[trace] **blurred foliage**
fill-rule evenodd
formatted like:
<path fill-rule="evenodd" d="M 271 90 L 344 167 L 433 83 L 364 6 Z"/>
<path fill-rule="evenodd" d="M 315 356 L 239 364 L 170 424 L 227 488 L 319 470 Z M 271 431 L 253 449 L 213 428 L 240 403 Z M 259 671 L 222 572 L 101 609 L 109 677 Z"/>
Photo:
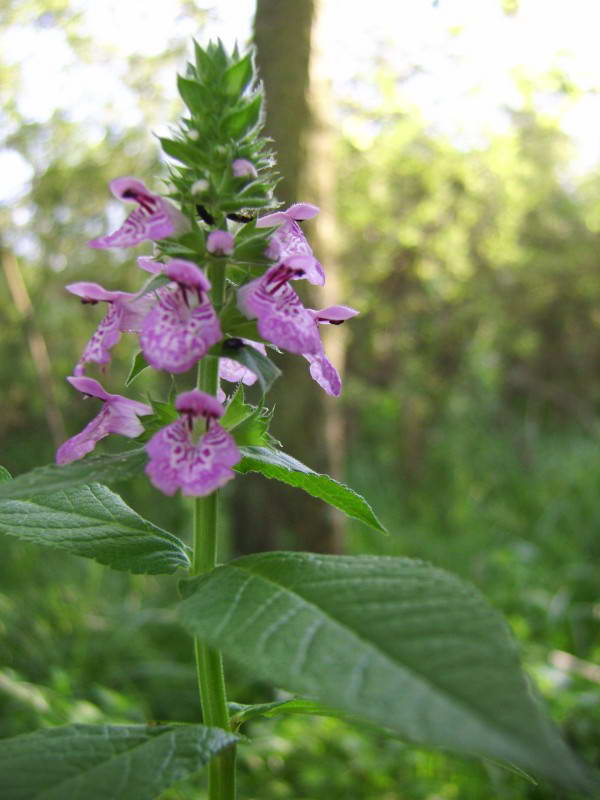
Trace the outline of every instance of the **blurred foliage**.
<path fill-rule="evenodd" d="M 600 220 L 600 172 L 575 179 L 568 171 L 569 143 L 556 120 L 536 110 L 536 86 L 522 81 L 523 105 L 509 112 L 511 127 L 477 149 L 464 149 L 431 131 L 415 110 L 405 106 L 391 76 L 382 76 L 380 108 L 345 107 L 338 147 L 339 215 L 344 233 L 347 302 L 362 311 L 349 328 L 348 374 L 342 402 L 349 445 L 348 482 L 367 496 L 393 534 L 386 538 L 355 525 L 349 529 L 348 549 L 424 557 L 477 583 L 508 619 L 522 645 L 525 659 L 570 741 L 591 761 L 600 762 L 600 695 L 598 683 L 574 669 L 559 668 L 553 654 L 562 650 L 586 663 L 600 660 L 599 538 L 600 286 L 598 275 Z M 5 97 L 0 132 L 4 148 L 19 153 L 31 172 L 28 190 L 0 209 L 2 255 L 16 254 L 34 314 L 21 314 L 2 282 L 0 354 L 2 462 L 16 474 L 53 458 L 40 375 L 25 343 L 32 324 L 43 335 L 51 361 L 56 400 L 71 435 L 86 423 L 91 413 L 64 381 L 103 310 L 81 306 L 61 288 L 70 281 L 96 279 L 110 288 L 135 289 L 140 279 L 129 254 L 92 251 L 84 245 L 124 212 L 108 198 L 107 181 L 121 174 L 136 174 L 158 190 L 160 170 L 151 127 L 176 115 L 158 85 L 146 90 L 154 70 L 173 69 L 184 47 L 183 39 L 149 62 L 132 54 L 124 72 L 136 104 L 138 124 L 83 125 L 62 108 L 41 122 L 23 115 L 14 94 Z M 0 549 L 0 736 L 65 722 L 195 719 L 197 706 L 189 642 L 174 623 L 176 581 L 114 574 L 91 563 L 1 540 Z M 486 797 L 556 800 L 556 790 L 538 788 L 497 767 L 413 749 L 396 740 L 364 734 L 340 720 L 295 717 L 246 725 L 251 742 L 240 749 L 241 789 L 247 798 L 376 798 L 383 800 L 477 800 Z M 60 27 L 82 61 L 108 56 L 78 31 L 78 16 L 67 1 L 5 3 L 2 19 L 4 37 L 16 26 Z M 160 525 L 184 536 L 189 514 L 182 501 L 165 501 L 142 479 L 125 488 L 126 500 Z M 231 668 L 232 697 L 241 702 L 266 702 L 273 693 Z M 116 349 L 109 382 L 114 391 L 123 382 L 136 346 L 126 336 Z M 164 394 L 170 381 L 143 373 L 132 386 L 132 395 Z M 19 87 L 19 66 L 0 62 L 0 85 Z M 195 786 L 183 785 L 165 793 L 165 800 L 186 800 L 199 795 Z M 569 88 L 550 76 L 544 87 L 560 94 Z"/>

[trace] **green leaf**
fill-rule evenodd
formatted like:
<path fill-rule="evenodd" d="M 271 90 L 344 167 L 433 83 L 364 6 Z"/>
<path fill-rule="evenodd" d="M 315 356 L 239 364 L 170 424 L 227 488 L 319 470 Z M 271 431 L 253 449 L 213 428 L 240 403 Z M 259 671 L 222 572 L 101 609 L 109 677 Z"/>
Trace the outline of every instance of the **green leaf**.
<path fill-rule="evenodd" d="M 298 698 L 259 704 L 247 705 L 235 703 L 229 703 L 230 718 L 232 725 L 236 728 L 249 720 L 260 716 L 268 718 L 273 718 L 282 714 L 303 714 L 317 716 L 329 716 L 340 717 L 339 712 L 315 702 Z"/>
<path fill-rule="evenodd" d="M 8 470 L 4 467 L 0 465 L 0 483 L 6 482 L 12 480 L 12 476 Z"/>
<path fill-rule="evenodd" d="M 149 574 L 172 573 L 179 567 L 189 567 L 189 561 L 184 544 L 176 537 L 139 516 L 117 495 L 104 486 L 93 483 L 48 494 L 31 495 L 27 500 L 4 500 L 0 502 L 0 532 L 30 542 L 64 550 L 74 554 L 90 558 L 118 570 Z"/>
<path fill-rule="evenodd" d="M 143 418 L 144 429 L 144 433 L 137 438 L 137 441 L 146 442 L 158 431 L 162 428 L 178 419 L 179 416 L 172 402 L 163 402 L 150 399 L 149 401 L 154 413 Z"/>
<path fill-rule="evenodd" d="M 415 743 L 506 761 L 549 778 L 569 788 L 587 789 L 589 785 L 584 771 L 543 714 L 519 666 L 516 649 L 503 620 L 476 590 L 448 573 L 412 559 L 377 557 L 348 557 L 279 552 L 243 557 L 190 582 L 196 590 L 181 603 L 181 618 L 190 633 L 222 652 L 261 679 L 384 727 Z"/>
<path fill-rule="evenodd" d="M 178 91 L 185 104 L 193 114 L 202 115 L 206 110 L 208 104 L 212 102 L 209 92 L 197 81 L 178 76 L 177 81 Z"/>
<path fill-rule="evenodd" d="M 141 297 L 151 292 L 153 292 L 171 282 L 167 275 L 163 274 L 158 274 L 154 276 L 147 282 L 136 296 L 137 297 Z"/>
<path fill-rule="evenodd" d="M 233 360 L 250 370 L 256 375 L 263 395 L 267 393 L 276 379 L 280 376 L 281 372 L 270 359 L 251 345 L 247 345 L 240 338 L 227 339 L 218 347 L 217 351 L 210 351 L 215 355 Z"/>
<path fill-rule="evenodd" d="M 349 516 L 362 522 L 377 530 L 386 533 L 385 529 L 365 499 L 349 487 L 339 483 L 329 476 L 317 473 L 294 458 L 281 451 L 263 447 L 242 447 L 243 460 L 233 468 L 240 473 L 258 472 L 268 478 L 272 478 L 301 489 L 340 510 Z"/>
<path fill-rule="evenodd" d="M 0 500 L 29 498 L 44 493 L 51 493 L 95 482 L 110 484 L 128 479 L 142 472 L 147 460 L 144 448 L 136 448 L 115 454 L 92 454 L 82 459 L 63 466 L 52 464 L 36 468 L 15 478 L 11 482 L 0 486 Z"/>
<path fill-rule="evenodd" d="M 269 428 L 273 414 L 266 408 L 245 403 L 243 386 L 241 382 L 227 404 L 225 413 L 219 423 L 232 433 L 238 446 L 265 446 L 272 447 L 278 444 L 269 433 Z"/>
<path fill-rule="evenodd" d="M 253 76 L 253 71 L 252 54 L 247 54 L 246 56 L 226 70 L 223 77 L 224 90 L 229 97 L 235 98 L 239 97 L 250 82 Z"/>
<path fill-rule="evenodd" d="M 228 430 L 232 430 L 254 413 L 255 407 L 249 404 L 245 403 L 243 384 L 240 383 L 231 397 L 228 402 L 223 417 L 219 420 L 220 424 Z"/>
<path fill-rule="evenodd" d="M 226 114 L 223 120 L 223 130 L 226 135 L 236 139 L 241 139 L 244 135 L 248 133 L 260 122 L 262 109 L 263 98 L 261 92 L 257 92 L 248 102 L 240 103 L 232 110 Z"/>
<path fill-rule="evenodd" d="M 70 725 L 65 727 L 50 728 L 0 741 L 0 782 L 3 800 L 152 800 L 173 784 L 199 771 L 213 757 L 236 740 L 235 736 L 223 730 L 199 725 L 122 726 L 110 725 Z"/>
<path fill-rule="evenodd" d="M 137 376 L 149 366 L 141 350 L 135 354 L 135 355 L 128 375 L 124 384 L 128 386 L 134 381 Z"/>
<path fill-rule="evenodd" d="M 241 448 L 250 447 L 263 447 L 272 448 L 281 444 L 270 435 L 269 430 L 273 415 L 273 412 L 263 407 L 259 406 L 254 408 L 252 413 L 232 430 L 232 433 L 237 445 Z"/>
<path fill-rule="evenodd" d="M 184 142 L 179 141 L 166 138 L 159 137 L 162 149 L 166 154 L 187 165 L 192 166 L 202 166 L 206 164 L 206 159 L 200 151 L 195 147 Z"/>

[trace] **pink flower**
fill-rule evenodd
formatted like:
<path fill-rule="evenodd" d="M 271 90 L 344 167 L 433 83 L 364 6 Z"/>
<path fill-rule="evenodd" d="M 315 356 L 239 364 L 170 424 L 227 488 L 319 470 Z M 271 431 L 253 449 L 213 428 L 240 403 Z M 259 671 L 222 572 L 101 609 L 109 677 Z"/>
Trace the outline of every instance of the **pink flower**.
<path fill-rule="evenodd" d="M 246 159 L 241 158 L 239 159 L 235 159 L 232 163 L 232 172 L 235 177 L 250 177 L 254 178 L 257 177 L 257 171 L 253 163 Z"/>
<path fill-rule="evenodd" d="M 231 468 L 241 459 L 241 454 L 232 437 L 217 421 L 225 412 L 221 403 L 214 397 L 196 389 L 179 395 L 176 401 L 176 407 L 181 417 L 155 434 L 145 447 L 150 458 L 145 470 L 153 485 L 168 495 L 173 495 L 179 488 L 184 495 L 201 496 L 209 494 L 229 481 L 235 475 Z M 198 418 L 206 419 L 206 431 L 198 437 L 193 425 Z"/>
<path fill-rule="evenodd" d="M 124 177 L 113 180 L 109 185 L 113 195 L 119 199 L 137 203 L 138 207 L 129 216 L 118 230 L 109 235 L 97 238 L 89 242 L 89 246 L 99 249 L 134 246 L 146 240 L 159 240 L 173 235 L 177 235 L 189 229 L 189 223 L 185 216 L 170 203 L 159 196 L 151 193 L 141 180 L 130 177 Z"/>
<path fill-rule="evenodd" d="M 248 386 L 254 384 L 257 379 L 256 374 L 238 362 L 228 358 L 219 358 L 219 377 L 224 380 L 235 383 L 241 382 Z M 264 344 L 245 339 L 240 340 L 246 345 L 253 347 L 262 354 L 266 356 L 266 350 Z"/>
<path fill-rule="evenodd" d="M 317 324 L 312 312 L 304 307 L 296 292 L 289 285 L 289 280 L 297 275 L 295 270 L 283 265 L 274 265 L 263 276 L 244 285 L 237 291 L 238 306 L 243 314 L 249 318 L 257 318 L 259 332 L 261 337 L 284 349 L 300 354 L 318 354 L 322 348 Z"/>
<path fill-rule="evenodd" d="M 316 354 L 303 354 L 309 363 L 311 377 L 323 388 L 325 392 L 333 396 L 339 396 L 341 392 L 341 380 L 338 372 L 327 358 L 321 344 L 321 351 Z M 316 324 L 332 324 L 337 325 L 358 314 L 359 312 L 349 307 L 341 305 L 336 305 L 317 311 L 310 310 Z"/>
<path fill-rule="evenodd" d="M 62 465 L 80 459 L 95 448 L 97 442 L 111 433 L 119 434 L 133 439 L 139 435 L 145 430 L 137 417 L 151 414 L 152 410 L 148 405 L 117 395 L 107 393 L 98 381 L 85 377 L 70 377 L 66 379 L 78 390 L 86 395 L 98 398 L 104 402 L 101 411 L 80 433 L 68 440 L 59 447 L 56 454 L 56 463 Z"/>
<path fill-rule="evenodd" d="M 276 260 L 279 265 L 284 265 L 297 270 L 295 278 L 305 278 L 311 283 L 318 285 L 324 285 L 325 277 L 323 269 L 320 263 L 315 257 L 297 221 L 313 218 L 318 212 L 318 207 L 307 203 L 293 204 L 287 211 L 278 211 L 256 220 L 256 228 L 279 226 L 272 236 L 266 254 L 270 258 Z"/>
<path fill-rule="evenodd" d="M 206 249 L 211 253 L 217 255 L 228 255 L 232 253 L 234 249 L 234 238 L 232 234 L 226 231 L 218 230 L 214 230 L 207 236 Z"/>
<path fill-rule="evenodd" d="M 84 374 L 85 363 L 92 362 L 102 365 L 109 363 L 111 358 L 110 350 L 116 345 L 120 338 L 122 332 L 139 332 L 142 326 L 142 322 L 151 307 L 157 301 L 153 295 L 146 295 L 139 297 L 133 294 L 119 291 L 109 291 L 96 283 L 80 282 L 67 285 L 65 289 L 82 298 L 82 302 L 86 304 L 95 304 L 99 302 L 106 302 L 109 306 L 108 310 L 95 332 L 87 344 L 82 355 L 75 368 L 74 373 L 78 377 Z"/>
<path fill-rule="evenodd" d="M 144 320 L 140 338 L 141 347 L 145 358 L 151 366 L 173 373 L 181 373 L 188 370 L 203 357 L 210 347 L 222 338 L 220 322 L 211 303 L 206 294 L 210 288 L 210 283 L 200 268 L 191 262 L 174 258 L 164 266 L 164 272 L 177 286 L 160 291 L 158 300 Z"/>

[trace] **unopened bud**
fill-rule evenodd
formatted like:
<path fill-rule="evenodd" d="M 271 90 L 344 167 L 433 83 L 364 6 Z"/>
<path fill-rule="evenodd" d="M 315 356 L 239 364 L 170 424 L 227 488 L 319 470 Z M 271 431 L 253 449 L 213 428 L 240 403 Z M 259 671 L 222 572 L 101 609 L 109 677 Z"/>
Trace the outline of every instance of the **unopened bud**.
<path fill-rule="evenodd" d="M 192 194 L 201 194 L 205 192 L 209 189 L 209 182 L 205 179 L 199 179 L 192 184 L 191 190 Z"/>
<path fill-rule="evenodd" d="M 237 159 L 232 162 L 232 172 L 235 177 L 257 177 L 257 171 L 254 165 L 248 159 Z"/>

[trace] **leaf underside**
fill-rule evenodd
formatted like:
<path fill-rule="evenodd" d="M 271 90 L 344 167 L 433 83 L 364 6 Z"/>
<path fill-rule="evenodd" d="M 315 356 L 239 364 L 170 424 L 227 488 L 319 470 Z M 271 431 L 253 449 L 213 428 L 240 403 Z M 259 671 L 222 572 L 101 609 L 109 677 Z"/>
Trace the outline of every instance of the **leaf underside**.
<path fill-rule="evenodd" d="M 266 553 L 241 558 L 189 583 L 181 610 L 182 620 L 189 631 L 242 665 L 260 679 L 388 729 L 413 742 L 512 763 L 571 788 L 588 788 L 585 773 L 543 714 L 520 669 L 516 651 L 504 622 L 477 591 L 444 571 L 410 559 L 378 557 L 337 557 L 298 553 Z"/>
<path fill-rule="evenodd" d="M 71 725 L 43 730 L 9 739 L 0 740 L 0 784 L 2 800 L 150 800 L 178 781 L 197 772 L 216 754 L 235 741 L 235 737 L 221 729 L 195 725 L 136 726 L 88 725 Z"/>

